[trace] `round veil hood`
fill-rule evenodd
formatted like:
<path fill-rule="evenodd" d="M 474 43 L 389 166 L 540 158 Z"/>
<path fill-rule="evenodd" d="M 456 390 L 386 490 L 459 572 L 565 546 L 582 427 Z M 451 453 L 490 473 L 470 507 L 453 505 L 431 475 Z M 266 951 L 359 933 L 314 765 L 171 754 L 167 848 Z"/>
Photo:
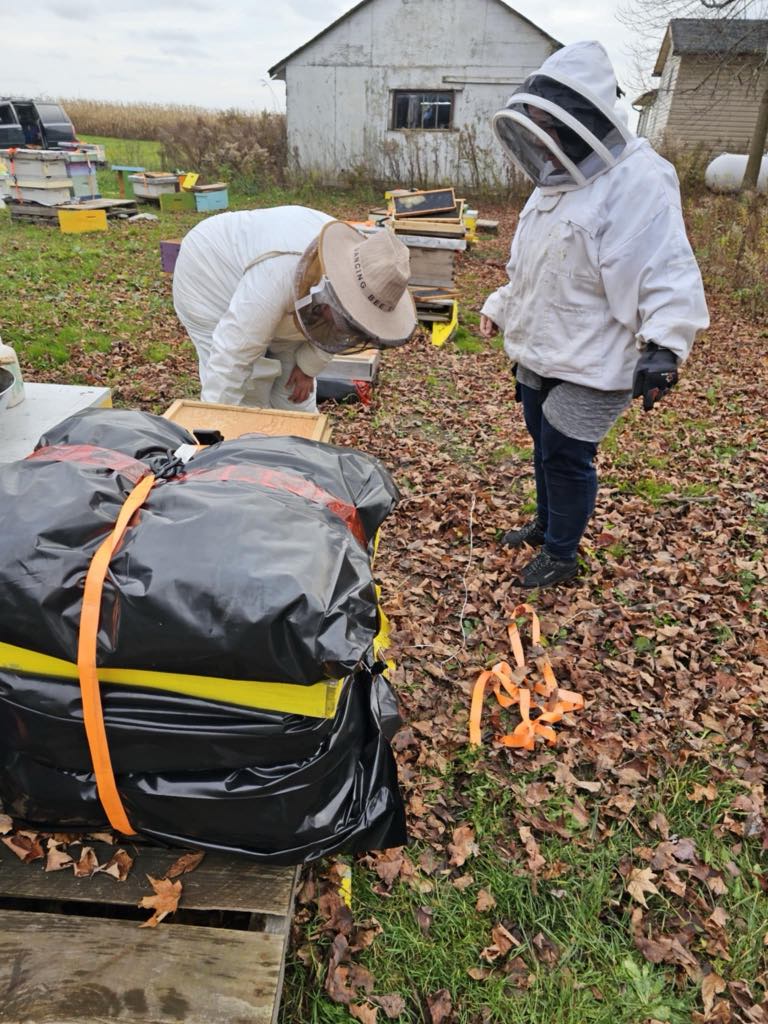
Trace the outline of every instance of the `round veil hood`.
<path fill-rule="evenodd" d="M 508 155 L 539 187 L 557 191 L 580 188 L 614 165 L 620 158 L 633 136 L 616 107 L 617 81 L 609 58 L 602 45 L 596 42 L 580 42 L 564 47 L 546 60 L 539 70 L 529 77 L 512 96 L 505 108 L 493 117 L 493 128 Z"/>

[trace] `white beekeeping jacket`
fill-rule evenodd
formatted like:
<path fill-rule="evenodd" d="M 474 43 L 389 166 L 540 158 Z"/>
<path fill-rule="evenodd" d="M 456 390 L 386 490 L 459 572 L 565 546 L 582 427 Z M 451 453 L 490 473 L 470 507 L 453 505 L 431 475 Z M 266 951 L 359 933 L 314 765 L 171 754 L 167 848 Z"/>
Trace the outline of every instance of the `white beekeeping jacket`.
<path fill-rule="evenodd" d="M 555 53 L 522 88 L 523 98 L 499 114 L 503 128 L 510 136 L 519 131 L 535 103 L 530 91 L 545 80 L 578 92 L 610 121 L 616 136 L 606 136 L 608 146 L 572 165 L 575 173 L 552 173 L 552 165 L 542 162 L 541 179 L 552 182 L 535 189 L 522 211 L 507 268 L 511 281 L 489 297 L 481 311 L 503 329 L 505 350 L 510 359 L 546 377 L 562 379 L 603 390 L 630 389 L 639 349 L 651 340 L 685 360 L 698 331 L 707 327 L 709 320 L 700 272 L 688 241 L 683 220 L 678 181 L 674 168 L 628 130 L 615 106 L 616 82 L 608 56 L 599 43 L 576 43 Z M 515 136 L 509 151 L 535 157 L 540 138 L 529 147 Z M 536 126 L 553 113 L 552 102 L 543 113 L 533 112 Z"/>
<path fill-rule="evenodd" d="M 294 360 L 301 370 L 314 378 L 333 357 L 307 342 L 293 321 L 295 269 L 302 253 L 332 218 L 321 212 L 296 206 L 220 214 L 203 221 L 184 237 L 174 272 L 173 293 L 175 307 L 194 339 L 199 357 L 203 401 L 242 404 L 260 363 L 273 367 L 278 364 L 264 358 L 267 352 Z"/>

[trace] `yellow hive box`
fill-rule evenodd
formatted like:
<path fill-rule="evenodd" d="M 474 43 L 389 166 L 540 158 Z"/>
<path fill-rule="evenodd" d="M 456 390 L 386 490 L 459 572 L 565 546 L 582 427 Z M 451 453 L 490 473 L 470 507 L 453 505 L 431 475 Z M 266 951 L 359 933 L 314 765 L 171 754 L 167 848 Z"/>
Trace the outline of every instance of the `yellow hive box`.
<path fill-rule="evenodd" d="M 65 233 L 81 233 L 107 230 L 107 217 L 105 209 L 59 209 L 58 216 L 60 230 Z"/>

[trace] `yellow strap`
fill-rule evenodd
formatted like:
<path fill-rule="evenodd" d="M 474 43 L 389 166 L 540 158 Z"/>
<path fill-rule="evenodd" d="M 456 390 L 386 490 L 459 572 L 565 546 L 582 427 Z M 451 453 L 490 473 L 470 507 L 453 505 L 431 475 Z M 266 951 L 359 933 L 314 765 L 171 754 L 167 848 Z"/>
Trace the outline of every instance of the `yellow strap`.
<path fill-rule="evenodd" d="M 103 684 L 108 684 L 167 691 L 207 700 L 264 710 L 298 714 L 318 718 L 332 718 L 335 714 L 342 689 L 342 680 L 322 681 L 309 686 L 285 683 L 239 680 L 216 677 L 123 668 L 99 668 L 99 678 Z M 0 642 L 0 670 L 9 670 L 28 674 L 70 679 L 78 679 L 77 666 L 72 662 Z"/>
<path fill-rule="evenodd" d="M 201 699 L 250 708 L 328 720 L 335 716 L 345 680 L 325 680 L 307 686 L 293 683 L 258 681 L 147 670 L 99 667 L 99 678 L 102 684 L 166 691 Z M 6 643 L 0 642 L 0 669 L 24 674 L 77 680 L 79 676 L 77 665 L 69 661 Z M 373 643 L 375 658 L 383 658 L 390 645 L 390 623 L 379 604 L 379 632 Z M 378 547 L 379 534 L 377 530 L 376 543 Z M 394 668 L 394 663 L 389 661 L 390 668 Z M 376 586 L 377 597 L 381 589 Z"/>

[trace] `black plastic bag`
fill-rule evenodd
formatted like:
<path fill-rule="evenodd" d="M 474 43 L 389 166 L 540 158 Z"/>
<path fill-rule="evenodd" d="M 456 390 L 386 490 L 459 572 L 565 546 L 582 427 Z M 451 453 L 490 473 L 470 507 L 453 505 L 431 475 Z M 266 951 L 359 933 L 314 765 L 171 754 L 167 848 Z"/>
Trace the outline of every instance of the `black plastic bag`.
<path fill-rule="evenodd" d="M 132 825 L 143 835 L 239 852 L 276 863 L 297 863 L 337 851 L 399 845 L 405 842 L 404 817 L 389 740 L 398 724 L 396 699 L 376 664 L 374 640 L 381 627 L 371 563 L 374 534 L 397 500 L 397 491 L 382 463 L 359 452 L 295 438 L 254 435 L 212 446 L 181 467 L 172 453 L 195 439 L 172 423 L 146 414 L 96 410 L 49 430 L 33 457 L 0 469 L 0 505 L 5 511 L 0 539 L 0 797 L 9 813 L 34 823 L 63 828 L 96 828 L 105 825 L 84 733 L 79 683 L 46 661 L 13 656 L 13 648 L 75 662 L 84 578 L 95 550 L 109 533 L 129 492 L 150 468 L 161 475 L 127 531 L 104 580 L 96 663 L 121 670 L 121 685 L 102 684 L 104 716 L 119 791 Z M 345 679 L 333 718 L 260 709 L 259 686 L 284 683 L 294 694 L 319 681 Z M 209 699 L 163 689 L 163 673 L 212 679 Z M 230 681 L 238 681 L 238 700 L 232 701 Z M 244 707 L 243 680 L 250 698 Z"/>
<path fill-rule="evenodd" d="M 284 864 L 303 863 L 343 849 L 349 852 L 403 845 L 407 841 L 403 805 L 398 791 L 395 762 L 386 736 L 394 724 L 392 717 L 382 720 L 381 708 L 391 708 L 392 694 L 384 678 L 360 673 L 346 684 L 335 718 L 324 727 L 318 746 L 291 759 L 295 739 L 287 731 L 272 763 L 264 763 L 264 750 L 238 767 L 218 765 L 212 754 L 225 750 L 231 761 L 232 750 L 226 730 L 222 728 L 209 752 L 182 720 L 164 739 L 188 768 L 158 771 L 144 770 L 146 755 L 138 742 L 130 753 L 132 764 L 126 767 L 123 746 L 106 715 L 113 751 L 124 767 L 115 775 L 130 822 L 140 834 L 160 840 L 240 853 L 259 861 Z M 107 822 L 97 796 L 94 775 L 88 768 L 62 767 L 56 758 L 55 726 L 48 727 L 55 744 L 47 753 L 37 744 L 19 742 L 25 714 L 13 706 L 13 688 L 5 673 L 0 674 L 0 723 L 4 730 L 15 714 L 18 722 L 0 756 L 0 795 L 7 813 L 31 823 L 66 830 L 103 828 Z M 258 726 L 251 728 L 253 750 L 261 746 Z M 76 760 L 82 765 L 84 748 Z"/>

